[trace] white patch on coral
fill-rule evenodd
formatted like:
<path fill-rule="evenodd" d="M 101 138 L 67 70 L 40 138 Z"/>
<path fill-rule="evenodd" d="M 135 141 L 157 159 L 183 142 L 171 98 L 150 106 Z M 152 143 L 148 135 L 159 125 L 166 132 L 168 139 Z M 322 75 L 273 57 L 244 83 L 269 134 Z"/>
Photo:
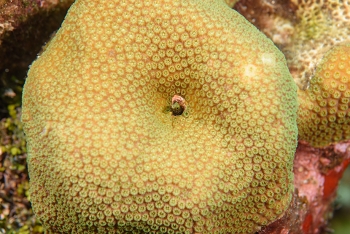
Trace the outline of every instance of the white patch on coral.
<path fill-rule="evenodd" d="M 274 66 L 275 64 L 275 56 L 271 53 L 263 53 L 261 57 L 262 63 L 266 66 Z"/>
<path fill-rule="evenodd" d="M 257 76 L 257 67 L 255 65 L 249 64 L 245 66 L 244 67 L 244 74 L 242 74 L 246 77 L 250 77 L 253 78 Z"/>
<path fill-rule="evenodd" d="M 47 122 L 42 131 L 40 134 L 40 136 L 44 137 L 48 135 L 48 131 L 49 131 L 51 127 L 51 123 L 49 122 Z"/>

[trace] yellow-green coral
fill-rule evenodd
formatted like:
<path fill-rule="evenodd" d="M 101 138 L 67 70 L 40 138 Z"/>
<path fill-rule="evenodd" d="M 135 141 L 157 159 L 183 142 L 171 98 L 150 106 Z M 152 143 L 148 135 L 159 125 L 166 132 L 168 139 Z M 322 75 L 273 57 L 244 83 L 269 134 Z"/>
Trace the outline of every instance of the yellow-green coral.
<path fill-rule="evenodd" d="M 298 119 L 299 139 L 307 141 L 314 146 L 325 146 L 333 142 L 349 139 L 350 137 L 348 106 L 349 70 L 349 58 L 345 56 L 349 51 L 348 47 L 350 38 L 350 5 L 348 0 L 292 0 L 278 3 L 273 7 L 262 4 L 273 13 L 259 17 L 253 14 L 257 18 L 256 23 L 265 34 L 272 39 L 285 55 L 290 72 L 300 89 L 298 92 L 300 107 Z M 249 12 L 240 7 L 241 11 L 253 21 Z"/>
<path fill-rule="evenodd" d="M 62 26 L 45 51 L 32 65 L 24 89 L 22 119 L 28 140 L 31 199 L 36 216 L 40 219 L 48 233 L 147 233 L 151 232 L 174 233 L 252 233 L 281 216 L 289 204 L 293 187 L 292 163 L 296 144 L 296 87 L 287 69 L 284 57 L 269 40 L 241 16 L 229 8 L 224 1 L 195 0 L 129 1 L 120 0 L 106 1 L 78 0 L 71 8 Z M 175 108 L 184 108 L 183 114 L 173 113 Z"/>
<path fill-rule="evenodd" d="M 328 52 L 318 65 L 315 75 L 311 80 L 309 89 L 304 91 L 299 89 L 298 96 L 300 107 L 298 114 L 298 126 L 300 139 L 305 140 L 315 146 L 324 146 L 333 142 L 337 142 L 343 140 L 350 139 L 350 113 L 349 109 L 350 89 L 350 42 L 336 46 Z"/>
<path fill-rule="evenodd" d="M 333 47 L 338 44 L 350 41 L 350 4 L 349 0 L 295 0 L 275 1 L 272 5 L 270 1 L 250 0 L 240 1 L 236 8 L 240 12 L 270 38 L 284 54 L 286 56 L 287 64 L 292 76 L 299 87 L 304 90 L 308 87 L 309 82 L 314 75 L 317 65 L 325 54 Z"/>
<path fill-rule="evenodd" d="M 286 29 L 289 31 L 289 35 L 284 38 L 288 39 L 280 46 L 286 56 L 288 65 L 289 68 L 293 77 L 301 89 L 306 89 L 311 79 L 314 75 L 317 65 L 325 54 L 329 50 L 338 43 L 350 40 L 350 8 L 349 1 L 337 0 L 324 0 L 320 1 L 316 0 L 291 0 L 291 3 L 294 3 L 297 9 L 295 13 L 295 18 L 290 21 L 293 25 L 292 29 Z"/>
<path fill-rule="evenodd" d="M 297 22 L 293 31 L 291 42 L 286 47 L 281 50 L 285 52 L 288 62 L 288 66 L 291 71 L 293 77 L 302 89 L 306 88 L 316 69 L 317 64 L 325 54 L 328 51 L 337 43 L 349 40 L 350 28 L 349 18 L 350 16 L 350 7 L 348 1 L 336 0 L 325 0 L 321 1 L 313 0 L 312 1 L 306 0 L 290 0 L 299 8 L 296 12 Z"/>

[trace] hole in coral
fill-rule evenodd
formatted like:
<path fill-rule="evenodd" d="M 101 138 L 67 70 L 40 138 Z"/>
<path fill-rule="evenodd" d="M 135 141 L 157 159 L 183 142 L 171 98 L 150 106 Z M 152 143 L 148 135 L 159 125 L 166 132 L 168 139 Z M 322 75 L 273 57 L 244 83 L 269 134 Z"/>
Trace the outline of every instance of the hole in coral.
<path fill-rule="evenodd" d="M 186 109 L 186 102 L 184 98 L 179 95 L 174 95 L 171 101 L 171 111 L 174 116 L 182 115 L 183 113 Z"/>

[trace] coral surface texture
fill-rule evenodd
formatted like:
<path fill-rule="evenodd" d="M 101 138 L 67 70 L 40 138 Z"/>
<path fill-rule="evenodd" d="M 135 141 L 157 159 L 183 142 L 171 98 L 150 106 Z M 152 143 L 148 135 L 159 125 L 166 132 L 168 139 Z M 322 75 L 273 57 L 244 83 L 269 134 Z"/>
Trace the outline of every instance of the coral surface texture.
<path fill-rule="evenodd" d="M 350 137 L 350 111 L 349 107 L 350 89 L 350 42 L 345 44 L 337 45 L 326 54 L 317 67 L 315 75 L 311 80 L 309 89 L 305 90 L 298 90 L 298 98 L 300 105 L 298 113 L 298 119 L 299 139 L 305 140 L 311 144 L 317 146 L 325 146 L 333 142 L 338 142 L 342 140 L 348 140 Z"/>
<path fill-rule="evenodd" d="M 23 122 L 28 144 L 28 164 L 30 176 L 30 194 L 34 211 L 48 233 L 254 233 L 283 215 L 293 197 L 293 160 L 297 142 L 297 88 L 288 70 L 284 56 L 270 40 L 222 0 L 144 0 L 140 1 L 110 0 L 77 0 L 70 9 L 62 26 L 41 55 L 31 66 L 23 93 Z"/>

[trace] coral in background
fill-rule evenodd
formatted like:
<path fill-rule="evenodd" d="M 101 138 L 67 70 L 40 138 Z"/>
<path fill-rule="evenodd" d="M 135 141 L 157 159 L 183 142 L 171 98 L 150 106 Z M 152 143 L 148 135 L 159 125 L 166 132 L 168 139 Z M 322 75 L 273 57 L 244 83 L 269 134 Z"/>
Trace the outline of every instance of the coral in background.
<path fill-rule="evenodd" d="M 267 35 L 279 47 L 286 57 L 289 69 L 295 81 L 301 89 L 306 89 L 315 72 L 317 63 L 319 63 L 324 54 L 337 44 L 349 40 L 350 30 L 350 5 L 348 0 L 298 0 L 241 0 L 235 5 L 235 9 L 243 15 Z"/>
<path fill-rule="evenodd" d="M 350 43 L 334 46 L 322 59 L 317 65 L 317 69 L 314 76 L 311 80 L 308 90 L 298 90 L 298 99 L 299 103 L 298 118 L 298 132 L 300 140 L 304 140 L 314 146 L 326 146 L 333 142 L 338 142 L 350 139 L 350 52 Z"/>

